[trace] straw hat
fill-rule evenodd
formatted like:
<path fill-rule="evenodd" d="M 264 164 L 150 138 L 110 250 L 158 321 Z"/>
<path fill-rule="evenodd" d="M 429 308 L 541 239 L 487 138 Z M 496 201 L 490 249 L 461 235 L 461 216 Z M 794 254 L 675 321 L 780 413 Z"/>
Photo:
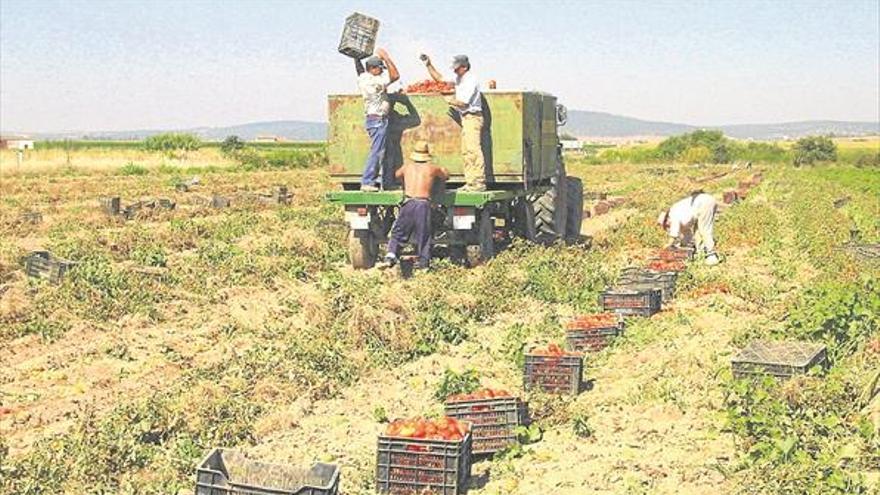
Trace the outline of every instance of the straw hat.
<path fill-rule="evenodd" d="M 427 162 L 431 160 L 431 156 L 428 143 L 425 141 L 419 141 L 415 143 L 415 144 L 412 152 L 410 156 L 411 159 L 416 162 Z"/>

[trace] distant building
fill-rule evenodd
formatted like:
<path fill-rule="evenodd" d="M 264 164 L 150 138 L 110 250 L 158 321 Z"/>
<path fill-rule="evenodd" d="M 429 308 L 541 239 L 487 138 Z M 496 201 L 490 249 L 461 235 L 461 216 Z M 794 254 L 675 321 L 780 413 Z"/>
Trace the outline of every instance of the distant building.
<path fill-rule="evenodd" d="M 34 148 L 34 140 L 20 136 L 4 136 L 0 138 L 0 149 L 18 149 L 22 150 Z"/>
<path fill-rule="evenodd" d="M 579 151 L 583 149 L 583 145 L 584 143 L 580 140 L 576 140 L 564 139 L 559 141 L 560 142 L 564 151 Z"/>
<path fill-rule="evenodd" d="M 258 135 L 254 140 L 255 143 L 272 143 L 281 142 L 285 140 L 278 136 L 272 135 Z"/>

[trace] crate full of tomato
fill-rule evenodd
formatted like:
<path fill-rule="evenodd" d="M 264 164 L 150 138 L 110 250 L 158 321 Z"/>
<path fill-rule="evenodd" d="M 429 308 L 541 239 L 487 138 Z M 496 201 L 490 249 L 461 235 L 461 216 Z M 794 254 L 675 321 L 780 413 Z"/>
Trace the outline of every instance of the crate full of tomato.
<path fill-rule="evenodd" d="M 566 344 L 569 350 L 580 352 L 594 352 L 602 350 L 609 345 L 614 338 L 623 332 L 623 322 L 618 315 L 611 313 L 597 313 L 595 314 L 582 315 L 573 319 L 566 324 Z"/>
<path fill-rule="evenodd" d="M 577 395 L 580 390 L 583 365 L 583 353 L 565 351 L 556 344 L 551 344 L 546 348 L 540 348 L 534 349 L 525 354 L 524 370 L 523 371 L 524 385 L 525 389 L 538 389 L 546 392 Z"/>
<path fill-rule="evenodd" d="M 490 454 L 503 450 L 516 442 L 516 428 L 525 422 L 526 416 L 524 404 L 519 398 L 504 390 L 496 390 L 485 388 L 469 394 L 457 394 L 449 396 L 445 402 L 445 412 L 447 416 L 471 423 L 473 441 L 472 454 Z"/>
<path fill-rule="evenodd" d="M 657 313 L 661 310 L 662 302 L 662 291 L 656 288 L 642 289 L 630 289 L 626 287 L 616 287 L 600 293 L 599 302 L 604 311 L 612 311 L 623 316 L 638 316 L 649 317 Z"/>
<path fill-rule="evenodd" d="M 417 418 L 396 420 L 390 423 L 385 432 L 378 437 L 376 487 L 379 492 L 395 494 L 422 494 L 455 495 L 466 493 L 471 471 L 472 439 L 470 423 L 449 417 L 436 419 Z"/>

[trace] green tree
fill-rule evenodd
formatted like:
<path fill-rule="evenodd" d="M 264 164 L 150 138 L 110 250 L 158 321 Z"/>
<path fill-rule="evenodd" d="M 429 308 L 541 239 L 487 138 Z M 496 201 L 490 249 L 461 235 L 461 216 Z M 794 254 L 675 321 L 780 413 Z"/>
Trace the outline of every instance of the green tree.
<path fill-rule="evenodd" d="M 837 149 L 836 145 L 830 137 L 824 136 L 808 136 L 798 140 L 793 148 L 794 152 L 793 162 L 796 166 L 805 165 L 809 165 L 818 162 L 833 162 L 837 160 Z"/>
<path fill-rule="evenodd" d="M 708 150 L 709 156 L 707 160 L 716 163 L 728 163 L 732 157 L 733 145 L 732 141 L 725 137 L 721 131 L 713 130 L 699 130 L 694 132 L 668 138 L 659 144 L 657 150 L 660 157 L 667 160 L 675 160 L 686 161 L 690 158 L 704 155 L 706 153 L 702 149 Z M 695 148 L 696 151 L 688 151 Z"/>
<path fill-rule="evenodd" d="M 239 137 L 235 135 L 231 135 L 226 138 L 221 144 L 220 148 L 223 153 L 228 155 L 232 155 L 241 150 L 245 147 L 245 142 Z"/>
<path fill-rule="evenodd" d="M 185 159 L 187 152 L 199 149 L 201 145 L 201 140 L 195 135 L 184 133 L 164 133 L 151 136 L 144 141 L 144 148 L 149 151 L 158 151 L 164 153 L 168 156 L 177 159 Z"/>

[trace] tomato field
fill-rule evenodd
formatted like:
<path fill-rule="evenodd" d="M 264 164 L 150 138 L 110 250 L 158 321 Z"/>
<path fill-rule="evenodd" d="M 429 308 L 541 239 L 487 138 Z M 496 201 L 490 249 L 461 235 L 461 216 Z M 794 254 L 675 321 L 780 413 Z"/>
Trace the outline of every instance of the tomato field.
<path fill-rule="evenodd" d="M 132 175 L 115 166 L 0 174 L 0 492 L 32 495 L 47 493 L 193 493 L 195 463 L 214 446 L 234 448 L 265 462 L 307 466 L 319 460 L 340 465 L 342 494 L 375 493 L 376 441 L 381 434 L 454 440 L 466 434 L 466 425 L 445 417 L 442 397 L 472 398 L 518 396 L 528 403 L 532 425 L 519 431 L 519 444 L 473 463 L 469 493 L 476 495 L 531 494 L 880 493 L 880 266 L 839 247 L 855 232 L 866 243 L 880 240 L 880 174 L 876 168 L 839 165 L 795 166 L 755 163 L 752 170 L 730 165 L 596 164 L 574 157 L 567 161 L 568 172 L 583 179 L 585 189 L 627 198 L 624 204 L 583 223 L 590 243 L 541 247 L 518 241 L 488 262 L 470 270 L 439 259 L 430 272 L 405 279 L 395 271 L 353 271 L 345 261 L 347 228 L 341 210 L 322 200 L 332 187 L 322 162 L 250 170 L 230 163 L 218 168 L 151 167 Z M 598 296 L 628 265 L 646 266 L 666 240 L 655 224 L 660 210 L 699 187 L 718 197 L 761 169 L 765 178 L 740 201 L 724 207 L 715 227 L 721 265 L 708 267 L 667 252 L 652 268 L 679 271 L 676 298 L 651 318 L 627 318 L 625 333 L 584 359 L 583 379 L 591 385 L 576 396 L 523 390 L 523 363 L 529 351 L 564 357 L 565 326 L 588 313 L 599 313 Z M 783 382 L 768 378 L 735 379 L 729 358 L 754 339 L 804 340 L 826 345 L 829 366 Z M 77 263 L 57 286 L 25 275 L 19 259 L 38 248 Z M 147 197 L 172 199 L 175 209 L 155 209 L 128 220 L 100 212 L 99 197 L 118 196 L 128 203 Z M 289 188 L 289 205 L 236 200 L 243 194 L 267 191 L 281 183 Z M 232 198 L 228 208 L 213 208 L 202 199 L 214 195 Z M 186 192 L 174 186 L 198 173 L 199 186 Z M 601 316 L 582 319 L 585 328 L 616 323 Z M 41 212 L 41 222 L 22 222 L 23 213 Z"/>

